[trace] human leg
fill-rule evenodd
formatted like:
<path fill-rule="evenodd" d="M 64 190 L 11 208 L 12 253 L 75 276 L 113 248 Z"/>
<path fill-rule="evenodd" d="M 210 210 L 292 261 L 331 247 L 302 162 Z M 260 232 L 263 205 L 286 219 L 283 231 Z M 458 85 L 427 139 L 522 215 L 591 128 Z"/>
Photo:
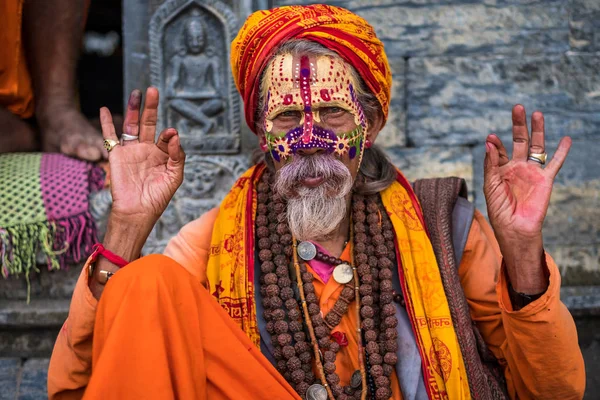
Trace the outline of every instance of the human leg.
<path fill-rule="evenodd" d="M 37 149 L 38 145 L 34 131 L 28 123 L 22 120 L 3 107 L 0 107 L 0 153 L 15 152 L 22 152 L 33 151 Z"/>
<path fill-rule="evenodd" d="M 125 267 L 110 280 L 102 296 L 97 312 L 94 336 L 92 376 L 85 395 L 86 399 L 124 398 L 165 399 L 173 398 L 184 399 L 297 399 L 295 392 L 200 283 L 171 258 L 152 254 Z"/>
<path fill-rule="evenodd" d="M 33 83 L 35 100 L 35 113 L 41 131 L 43 150 L 60 152 L 87 160 L 96 160 L 102 157 L 102 137 L 79 111 L 75 100 L 76 65 L 80 46 L 84 20 L 88 2 L 84 0 L 29 0 L 24 3 L 23 18 L 23 35 L 28 63 Z"/>

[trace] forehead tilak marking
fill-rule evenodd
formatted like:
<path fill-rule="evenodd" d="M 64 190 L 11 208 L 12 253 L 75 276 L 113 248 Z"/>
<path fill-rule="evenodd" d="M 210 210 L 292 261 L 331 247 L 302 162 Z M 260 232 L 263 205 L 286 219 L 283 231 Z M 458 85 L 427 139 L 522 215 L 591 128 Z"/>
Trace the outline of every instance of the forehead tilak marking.
<path fill-rule="evenodd" d="M 296 73 L 300 68 L 300 84 L 301 96 L 304 106 L 304 111 L 305 117 L 304 119 L 302 141 L 306 144 L 311 141 L 313 127 L 313 119 L 314 121 L 312 110 L 311 91 L 310 84 L 313 79 L 311 72 L 314 71 L 314 64 L 310 62 L 309 57 L 303 54 L 300 59 L 300 65 L 296 64 Z M 311 71 L 311 64 L 313 70 Z"/>

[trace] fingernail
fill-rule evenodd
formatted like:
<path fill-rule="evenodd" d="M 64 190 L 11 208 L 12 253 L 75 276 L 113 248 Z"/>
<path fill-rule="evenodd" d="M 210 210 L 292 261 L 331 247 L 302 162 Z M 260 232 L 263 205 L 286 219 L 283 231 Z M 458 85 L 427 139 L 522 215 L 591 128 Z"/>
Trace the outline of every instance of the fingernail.
<path fill-rule="evenodd" d="M 141 93 L 139 90 L 135 89 L 131 94 L 128 102 L 128 106 L 130 109 L 134 109 L 139 108 L 141 100 Z"/>
<path fill-rule="evenodd" d="M 491 149 L 491 145 L 492 147 L 491 143 L 487 142 L 485 144 L 486 149 L 486 153 L 490 153 L 489 152 Z"/>

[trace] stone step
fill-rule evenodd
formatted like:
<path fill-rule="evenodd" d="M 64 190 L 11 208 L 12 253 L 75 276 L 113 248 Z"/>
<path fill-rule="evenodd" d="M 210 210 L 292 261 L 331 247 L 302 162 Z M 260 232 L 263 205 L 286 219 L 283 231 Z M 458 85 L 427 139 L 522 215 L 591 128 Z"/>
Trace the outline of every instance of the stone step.
<path fill-rule="evenodd" d="M 57 335 L 68 314 L 70 300 L 62 299 L 45 299 L 33 298 L 28 305 L 25 300 L 0 300 L 0 357 L 48 357 L 51 353 Z M 587 287 L 564 287 L 561 291 L 561 298 L 570 310 L 579 326 L 583 328 L 591 323 L 595 325 L 600 324 L 600 287 L 591 286 Z M 580 331 L 580 340 L 587 336 L 586 332 Z M 590 336 L 589 341 L 595 341 Z"/>
<path fill-rule="evenodd" d="M 38 400 L 47 399 L 47 371 L 49 362 L 49 358 L 35 358 L 31 359 L 11 358 L 0 358 L 0 400 Z"/>
<path fill-rule="evenodd" d="M 0 301 L 0 357 L 48 357 L 51 353 L 58 333 L 68 314 L 70 301 L 62 299 L 52 299 L 46 300 L 34 299 L 28 304 L 23 300 L 6 300 Z"/>
<path fill-rule="evenodd" d="M 32 299 L 29 304 L 25 301 L 17 300 L 0 301 L 0 329 L 4 328 L 15 329 L 25 329 L 29 328 L 36 329 L 52 328 L 61 327 L 68 314 L 70 300 L 60 299 Z"/>

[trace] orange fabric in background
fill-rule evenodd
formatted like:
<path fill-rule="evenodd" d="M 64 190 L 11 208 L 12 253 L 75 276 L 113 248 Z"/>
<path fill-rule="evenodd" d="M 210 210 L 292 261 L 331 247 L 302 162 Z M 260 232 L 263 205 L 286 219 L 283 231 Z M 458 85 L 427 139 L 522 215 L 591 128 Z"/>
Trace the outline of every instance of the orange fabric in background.
<path fill-rule="evenodd" d="M 33 90 L 24 52 L 22 34 L 23 0 L 1 0 L 0 5 L 0 14 L 1 18 L 0 31 L 0 107 L 6 108 L 12 113 L 24 119 L 32 116 L 34 112 Z"/>
<path fill-rule="evenodd" d="M 283 400 L 299 399 L 298 395 L 208 292 L 187 270 L 167 256 L 151 255 L 131 263 L 110 280 L 98 305 L 94 330 L 92 375 L 83 399 L 212 399 L 274 399 Z M 80 394 L 75 394 L 66 398 L 78 398 Z"/>

